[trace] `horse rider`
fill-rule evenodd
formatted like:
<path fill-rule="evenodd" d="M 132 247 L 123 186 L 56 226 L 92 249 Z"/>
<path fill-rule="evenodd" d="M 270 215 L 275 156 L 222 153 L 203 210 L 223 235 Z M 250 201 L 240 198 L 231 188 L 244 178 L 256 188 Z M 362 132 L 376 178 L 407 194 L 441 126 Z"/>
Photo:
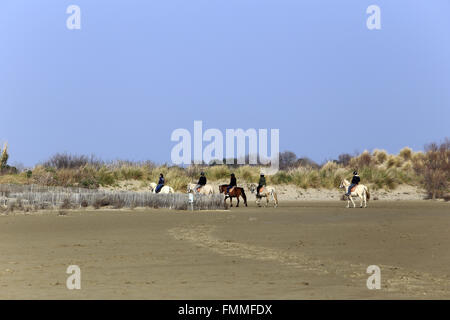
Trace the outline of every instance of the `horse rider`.
<path fill-rule="evenodd" d="M 263 172 L 262 174 L 261 172 L 259 182 L 257 188 L 257 192 L 256 196 L 258 197 L 260 196 L 260 192 L 265 185 L 266 187 L 266 180 Z"/>
<path fill-rule="evenodd" d="M 231 175 L 230 182 L 227 188 L 227 193 L 229 196 L 229 193 L 232 188 L 237 186 L 237 181 L 234 173 L 231 173 Z"/>
<path fill-rule="evenodd" d="M 205 184 L 206 186 L 207 180 L 204 172 L 201 172 L 199 180 L 195 188 L 195 189 L 197 193 L 201 190 L 199 189 L 204 186 Z"/>
<path fill-rule="evenodd" d="M 160 175 L 158 183 L 155 189 L 155 193 L 159 193 L 162 188 L 164 185 L 165 181 L 164 177 L 162 173 L 160 173 Z"/>
<path fill-rule="evenodd" d="M 349 196 L 351 195 L 351 189 L 355 186 L 359 184 L 360 180 L 360 178 L 356 170 L 355 172 L 354 170 L 353 174 L 353 178 L 352 178 L 350 186 L 348 188 L 348 192 L 344 195 Z"/>

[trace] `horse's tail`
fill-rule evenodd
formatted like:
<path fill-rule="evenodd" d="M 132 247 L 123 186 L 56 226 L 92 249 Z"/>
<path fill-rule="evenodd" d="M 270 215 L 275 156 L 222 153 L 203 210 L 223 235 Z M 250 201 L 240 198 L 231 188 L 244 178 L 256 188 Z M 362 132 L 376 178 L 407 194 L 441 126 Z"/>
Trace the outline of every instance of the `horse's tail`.
<path fill-rule="evenodd" d="M 244 204 L 247 206 L 247 198 L 245 193 L 244 188 L 241 188 L 241 194 L 244 200 Z"/>
<path fill-rule="evenodd" d="M 367 200 L 371 199 L 370 198 L 370 194 L 369 189 L 366 185 L 365 188 L 367 196 Z"/>

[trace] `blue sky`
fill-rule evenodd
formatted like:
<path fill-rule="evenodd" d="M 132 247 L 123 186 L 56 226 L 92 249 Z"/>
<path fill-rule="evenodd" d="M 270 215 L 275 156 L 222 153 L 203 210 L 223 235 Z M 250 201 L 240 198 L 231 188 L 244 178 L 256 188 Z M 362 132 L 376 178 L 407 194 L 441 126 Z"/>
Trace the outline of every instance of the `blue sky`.
<path fill-rule="evenodd" d="M 9 141 L 11 161 L 32 165 L 57 152 L 93 154 L 105 159 L 153 160 L 159 162 L 170 161 L 170 152 L 175 143 L 170 141 L 171 132 L 178 127 L 193 130 L 193 120 L 202 120 L 205 129 L 254 128 L 280 129 L 280 150 L 292 150 L 299 156 L 307 156 L 319 162 L 336 157 L 341 153 L 383 148 L 395 153 L 405 146 L 421 150 L 425 143 L 441 140 L 450 134 L 450 0 L 423 1 L 411 0 L 384 1 L 344 0 L 163 0 L 138 1 L 72 0 L 2 0 L 0 4 L 0 141 Z M 71 3 L 81 7 L 81 30 L 68 30 L 66 9 Z M 368 30 L 366 9 L 371 3 L 381 7 L 381 30 Z"/>

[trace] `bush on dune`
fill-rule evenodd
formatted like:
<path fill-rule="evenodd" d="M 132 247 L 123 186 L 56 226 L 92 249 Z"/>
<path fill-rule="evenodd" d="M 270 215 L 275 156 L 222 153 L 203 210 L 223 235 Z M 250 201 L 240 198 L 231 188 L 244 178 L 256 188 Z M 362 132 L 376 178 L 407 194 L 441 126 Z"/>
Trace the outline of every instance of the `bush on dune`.
<path fill-rule="evenodd" d="M 375 149 L 372 153 L 372 155 L 375 159 L 376 163 L 380 165 L 384 163 L 387 160 L 388 156 L 387 152 L 385 150 Z"/>
<path fill-rule="evenodd" d="M 91 156 L 81 155 L 76 155 L 65 153 L 57 153 L 51 157 L 41 165 L 47 167 L 58 169 L 75 169 L 87 166 L 88 165 L 98 168 L 104 163 L 91 154 Z"/>
<path fill-rule="evenodd" d="M 214 181 L 220 180 L 227 179 L 230 177 L 231 171 L 229 167 L 225 165 L 217 165 L 206 169 L 205 172 L 206 175 L 209 180 Z"/>
<path fill-rule="evenodd" d="M 119 168 L 119 179 L 122 180 L 139 180 L 143 178 L 145 174 L 143 168 L 135 166 L 130 166 L 126 165 Z"/>
<path fill-rule="evenodd" d="M 403 158 L 404 162 L 405 161 L 411 160 L 413 153 L 412 149 L 408 147 L 404 147 L 404 148 L 400 150 L 399 155 L 399 157 Z"/>
<path fill-rule="evenodd" d="M 277 173 L 269 178 L 269 183 L 272 184 L 288 184 L 292 182 L 293 180 L 293 174 L 289 173 L 291 172 L 283 171 L 278 171 Z"/>
<path fill-rule="evenodd" d="M 365 150 L 364 152 L 357 156 L 352 158 L 350 161 L 349 166 L 358 169 L 371 166 L 375 164 L 375 162 L 371 155 L 369 151 Z"/>
<path fill-rule="evenodd" d="M 117 180 L 117 176 L 115 175 L 113 171 L 110 170 L 104 166 L 103 166 L 98 170 L 97 174 L 97 178 L 98 182 L 101 186 L 110 186 L 115 184 Z"/>
<path fill-rule="evenodd" d="M 388 154 L 385 150 L 375 149 L 371 153 L 367 150 L 353 157 L 348 154 L 341 154 L 338 160 L 330 161 L 320 166 L 305 157 L 297 159 L 293 152 L 282 152 L 284 170 L 279 170 L 276 174 L 267 176 L 267 183 L 275 185 L 284 184 L 291 184 L 303 188 L 336 188 L 344 178 L 350 179 L 353 171 L 358 171 L 364 184 L 376 189 L 392 189 L 401 184 L 422 185 L 429 193 L 431 198 L 444 197 L 449 194 L 449 147 L 450 143 L 447 138 L 441 145 L 433 144 L 426 146 L 425 152 L 415 152 L 409 147 L 402 148 L 398 155 Z M 200 172 L 204 171 L 209 182 L 215 183 L 228 182 L 232 171 L 236 174 L 239 183 L 257 183 L 261 171 L 264 167 L 249 165 L 228 165 L 224 164 L 202 165 L 191 165 L 187 167 L 169 166 L 165 165 L 157 166 L 152 162 L 117 161 L 106 163 L 93 157 L 64 154 L 56 154 L 42 164 L 38 165 L 32 170 L 19 173 L 3 172 L 0 176 L 0 183 L 35 184 L 47 186 L 80 187 L 94 189 L 104 186 L 118 186 L 118 182 L 131 180 L 140 181 L 140 187 L 144 188 L 150 182 L 157 182 L 160 174 L 164 174 L 167 183 L 177 191 L 184 192 L 188 183 L 195 183 L 200 176 Z M 3 155 L 3 166 L 5 167 L 8 156 Z M 6 148 L 3 148 L 2 154 L 7 154 Z"/>
<path fill-rule="evenodd" d="M 243 165 L 245 166 L 238 167 L 234 172 L 238 177 L 244 181 L 249 182 L 254 182 L 258 181 L 261 169 L 259 167 L 253 166 Z"/>
<path fill-rule="evenodd" d="M 420 182 L 432 199 L 439 198 L 447 198 L 449 193 L 450 181 L 450 140 L 445 138 L 445 141 L 439 145 L 435 143 L 425 146 L 425 152 L 422 156 L 413 158 L 413 164 L 414 170 L 420 178 Z"/>

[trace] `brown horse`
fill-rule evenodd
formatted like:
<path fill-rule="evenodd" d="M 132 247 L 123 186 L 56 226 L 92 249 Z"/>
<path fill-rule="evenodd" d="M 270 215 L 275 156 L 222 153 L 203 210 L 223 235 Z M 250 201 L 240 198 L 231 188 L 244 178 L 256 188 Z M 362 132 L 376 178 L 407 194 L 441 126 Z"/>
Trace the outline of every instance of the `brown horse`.
<path fill-rule="evenodd" d="M 235 197 L 237 198 L 237 203 L 236 207 L 239 207 L 239 197 L 241 196 L 243 197 L 245 206 L 247 206 L 247 199 L 243 188 L 239 187 L 235 187 L 231 189 L 230 190 L 229 194 L 227 194 L 227 190 L 228 184 L 224 184 L 219 186 L 219 192 L 225 194 L 225 197 L 224 202 L 226 202 L 226 198 L 230 198 L 230 205 L 232 208 L 232 198 Z"/>

